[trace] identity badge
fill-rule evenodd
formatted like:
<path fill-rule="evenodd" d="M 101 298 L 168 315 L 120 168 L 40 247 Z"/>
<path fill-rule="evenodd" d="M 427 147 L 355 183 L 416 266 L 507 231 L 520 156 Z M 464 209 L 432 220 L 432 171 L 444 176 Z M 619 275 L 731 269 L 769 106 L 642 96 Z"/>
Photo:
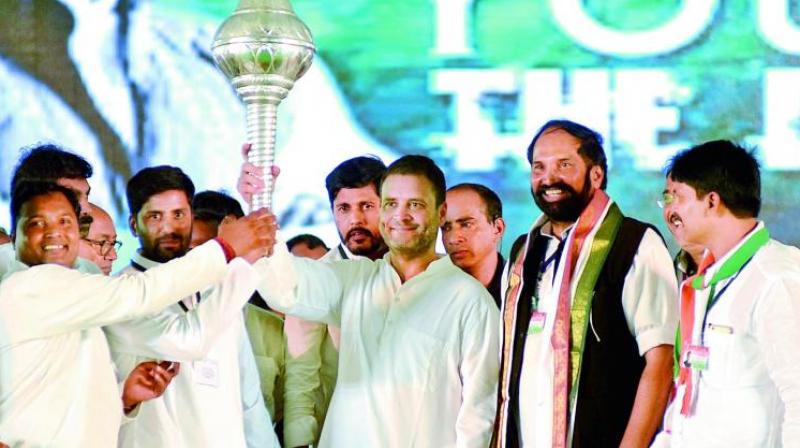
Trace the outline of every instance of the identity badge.
<path fill-rule="evenodd" d="M 546 320 L 546 314 L 538 311 L 532 312 L 528 330 L 528 334 L 534 334 L 541 333 L 544 328 Z"/>
<path fill-rule="evenodd" d="M 689 365 L 693 370 L 702 371 L 707 370 L 708 366 L 709 351 L 708 347 L 695 345 L 691 345 L 689 349 L 688 354 L 688 358 L 687 360 Z"/>
<path fill-rule="evenodd" d="M 193 366 L 195 381 L 199 384 L 214 387 L 218 387 L 219 383 L 219 371 L 218 364 L 215 360 L 207 360 L 194 361 Z"/>
<path fill-rule="evenodd" d="M 734 333 L 734 330 L 732 326 L 728 326 L 711 323 L 708 323 L 707 326 L 708 329 L 714 332 L 727 335 L 730 335 Z"/>

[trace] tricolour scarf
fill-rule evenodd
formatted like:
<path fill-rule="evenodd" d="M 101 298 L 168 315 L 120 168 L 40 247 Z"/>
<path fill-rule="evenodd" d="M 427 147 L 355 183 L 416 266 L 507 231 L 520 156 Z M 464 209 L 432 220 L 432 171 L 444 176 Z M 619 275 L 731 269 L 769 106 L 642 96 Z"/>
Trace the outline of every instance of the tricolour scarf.
<path fill-rule="evenodd" d="M 680 413 L 685 416 L 691 416 L 694 398 L 696 394 L 692 369 L 688 359 L 691 348 L 700 346 L 694 343 L 692 336 L 695 323 L 695 304 L 697 291 L 710 288 L 709 298 L 703 318 L 707 315 L 708 311 L 719 297 L 715 295 L 716 285 L 721 281 L 736 275 L 769 240 L 770 236 L 765 226 L 749 235 L 739 247 L 722 265 L 710 279 L 705 275 L 707 270 L 716 262 L 712 253 L 706 249 L 704 253 L 696 274 L 688 278 L 681 284 L 680 323 L 677 335 L 676 354 L 675 362 L 680 368 L 678 379 L 676 387 L 685 386 Z"/>

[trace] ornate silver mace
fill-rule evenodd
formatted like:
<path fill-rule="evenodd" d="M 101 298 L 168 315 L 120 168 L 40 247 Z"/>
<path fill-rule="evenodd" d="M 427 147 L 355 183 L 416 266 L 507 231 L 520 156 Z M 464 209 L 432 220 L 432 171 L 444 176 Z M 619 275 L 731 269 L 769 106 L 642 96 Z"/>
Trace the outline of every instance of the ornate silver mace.
<path fill-rule="evenodd" d="M 277 108 L 296 82 L 310 67 L 316 49 L 309 29 L 295 14 L 288 0 L 241 0 L 233 14 L 225 20 L 216 33 L 212 46 L 212 52 L 216 65 L 228 78 L 246 107 L 247 137 L 252 146 L 248 155 L 249 162 L 264 169 L 265 191 L 252 197 L 250 205 L 251 210 L 272 206 L 272 194 L 275 183 L 270 169 L 274 163 Z"/>

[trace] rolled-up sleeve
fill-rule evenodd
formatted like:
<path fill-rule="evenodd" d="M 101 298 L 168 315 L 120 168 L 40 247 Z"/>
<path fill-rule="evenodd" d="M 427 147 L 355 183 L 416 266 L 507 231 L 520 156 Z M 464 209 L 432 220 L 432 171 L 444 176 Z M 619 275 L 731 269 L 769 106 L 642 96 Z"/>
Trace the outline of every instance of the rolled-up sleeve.
<path fill-rule="evenodd" d="M 670 255 L 662 239 L 651 229 L 647 229 L 641 241 L 632 265 L 625 278 L 622 294 L 622 305 L 629 329 L 636 339 L 640 355 L 644 355 L 649 350 L 660 345 L 673 345 L 678 321 L 678 296 L 677 281 Z"/>

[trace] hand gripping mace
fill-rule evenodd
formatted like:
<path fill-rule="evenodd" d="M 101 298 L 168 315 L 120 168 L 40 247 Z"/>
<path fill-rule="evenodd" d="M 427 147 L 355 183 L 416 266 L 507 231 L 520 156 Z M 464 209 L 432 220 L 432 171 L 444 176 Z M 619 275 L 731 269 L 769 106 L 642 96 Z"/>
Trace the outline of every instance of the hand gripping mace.
<path fill-rule="evenodd" d="M 241 0 L 233 14 L 225 20 L 216 33 L 212 46 L 212 51 L 215 63 L 228 78 L 246 107 L 247 137 L 252 146 L 248 155 L 249 162 L 264 169 L 265 188 L 262 194 L 253 195 L 249 209 L 272 208 L 272 195 L 274 184 L 271 168 L 274 162 L 277 113 L 277 107 L 293 87 L 295 81 L 301 77 L 311 65 L 315 49 L 309 29 L 295 14 L 288 0 Z"/>

